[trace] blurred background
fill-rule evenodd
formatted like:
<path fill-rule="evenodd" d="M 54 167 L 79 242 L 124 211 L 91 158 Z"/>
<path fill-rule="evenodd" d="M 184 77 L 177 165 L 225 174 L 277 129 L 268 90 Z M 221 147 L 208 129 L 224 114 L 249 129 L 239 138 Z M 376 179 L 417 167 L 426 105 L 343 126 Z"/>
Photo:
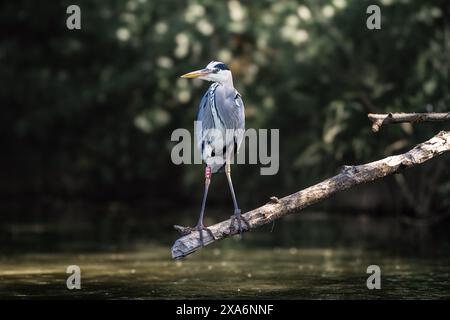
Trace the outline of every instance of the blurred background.
<path fill-rule="evenodd" d="M 241 208 L 246 211 L 266 203 L 270 196 L 285 196 L 338 173 L 343 165 L 364 163 L 405 151 L 450 127 L 448 123 L 387 125 L 374 134 L 367 113 L 404 112 L 449 112 L 450 33 L 448 1 L 391 0 L 375 1 L 349 0 L 181 1 L 125 0 L 79 1 L 7 1 L 0 5 L 1 152 L 0 163 L 0 241 L 3 252 L 63 250 L 84 242 L 83 248 L 117 247 L 137 239 L 170 245 L 178 236 L 172 228 L 173 224 L 194 225 L 197 220 L 203 185 L 203 165 L 173 165 L 169 156 L 175 143 L 170 141 L 172 131 L 180 127 L 192 130 L 200 99 L 209 84 L 178 78 L 181 74 L 203 67 L 212 60 L 221 60 L 230 66 L 236 87 L 245 101 L 247 128 L 280 129 L 280 170 L 276 176 L 260 176 L 260 165 L 233 166 L 234 182 Z M 421 166 L 392 177 L 339 194 L 305 211 L 314 223 L 323 218 L 324 225 L 305 225 L 290 232 L 284 232 L 288 223 L 278 221 L 272 234 L 265 230 L 263 239 L 271 245 L 284 243 L 316 246 L 324 241 L 328 245 L 347 241 L 363 242 L 358 232 L 386 239 L 395 235 L 398 242 L 422 243 L 417 234 L 435 237 L 432 244 L 449 248 L 447 215 L 450 209 L 450 155 L 444 155 Z M 232 204 L 225 177 L 214 177 L 207 205 L 206 225 L 220 221 L 232 215 Z M 66 7 L 75 3 L 81 7 L 81 30 L 66 29 Z M 366 9 L 372 3 L 381 7 L 381 30 L 368 30 Z M 300 222 L 300 215 L 285 220 Z"/>

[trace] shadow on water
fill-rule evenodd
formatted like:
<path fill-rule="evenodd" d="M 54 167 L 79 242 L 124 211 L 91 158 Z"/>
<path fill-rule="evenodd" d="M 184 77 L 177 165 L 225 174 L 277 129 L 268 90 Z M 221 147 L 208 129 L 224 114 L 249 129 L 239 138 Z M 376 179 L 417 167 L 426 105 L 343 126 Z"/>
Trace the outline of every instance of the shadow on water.
<path fill-rule="evenodd" d="M 441 226 L 429 232 L 406 228 L 392 219 L 370 219 L 367 215 L 354 216 L 317 213 L 305 213 L 301 215 L 286 217 L 276 222 L 275 226 L 267 226 L 248 234 L 240 241 L 238 237 L 218 242 L 181 261 L 171 261 L 170 246 L 177 236 L 171 228 L 173 217 L 169 215 L 155 224 L 150 221 L 119 221 L 119 217 L 103 224 L 81 223 L 57 224 L 2 224 L 0 267 L 0 298 L 100 298 L 131 299 L 240 298 L 335 299 L 412 298 L 429 299 L 450 297 L 450 253 L 447 226 Z M 70 265 L 79 265 L 82 273 L 82 290 L 68 290 L 66 286 L 66 268 Z M 373 264 L 379 265 L 382 273 L 382 290 L 368 290 L 366 286 L 367 267 Z"/>

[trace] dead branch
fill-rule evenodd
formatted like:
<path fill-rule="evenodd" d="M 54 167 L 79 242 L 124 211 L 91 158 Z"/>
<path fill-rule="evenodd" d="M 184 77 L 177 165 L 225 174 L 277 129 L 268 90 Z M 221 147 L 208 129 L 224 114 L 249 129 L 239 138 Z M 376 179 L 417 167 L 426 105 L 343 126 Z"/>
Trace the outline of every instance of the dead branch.
<path fill-rule="evenodd" d="M 368 114 L 368 118 L 373 122 L 372 129 L 375 132 L 379 131 L 380 127 L 384 124 L 397 123 L 403 123 L 407 122 L 411 123 L 420 122 L 434 122 L 441 121 L 450 120 L 450 112 L 446 113 L 399 113 L 377 114 Z"/>
<path fill-rule="evenodd" d="M 273 196 L 270 202 L 258 208 L 243 214 L 249 223 L 250 230 L 269 223 L 285 215 L 297 212 L 309 206 L 325 199 L 336 193 L 350 188 L 357 185 L 379 179 L 398 172 L 404 169 L 419 165 L 441 154 L 450 150 L 450 131 L 442 131 L 432 138 L 418 145 L 406 153 L 389 157 L 363 165 L 345 166 L 339 174 L 317 184 L 280 199 Z M 202 247 L 199 238 L 199 232 L 195 231 L 180 238 L 175 242 L 172 248 L 172 257 L 175 259 L 184 257 L 194 252 Z M 230 219 L 208 227 L 213 233 L 215 240 L 206 232 L 203 233 L 205 246 L 216 241 L 231 236 L 237 233 L 237 226 L 230 229 Z M 185 228 L 177 226 L 178 230 L 181 232 L 185 231 Z"/>

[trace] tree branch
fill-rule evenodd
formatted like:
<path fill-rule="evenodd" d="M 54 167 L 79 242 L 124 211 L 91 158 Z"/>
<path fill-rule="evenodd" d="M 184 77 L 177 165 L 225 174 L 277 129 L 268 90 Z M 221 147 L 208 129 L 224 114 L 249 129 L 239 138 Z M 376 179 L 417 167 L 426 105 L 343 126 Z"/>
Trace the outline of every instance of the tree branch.
<path fill-rule="evenodd" d="M 339 174 L 317 184 L 293 194 L 280 199 L 272 197 L 270 202 L 258 208 L 248 212 L 243 215 L 247 220 L 251 229 L 267 224 L 285 215 L 297 212 L 302 209 L 325 199 L 336 193 L 350 188 L 357 185 L 379 179 L 398 172 L 404 169 L 418 165 L 450 150 L 450 131 L 442 131 L 432 138 L 418 145 L 409 151 L 403 154 L 392 156 L 366 164 L 353 166 L 345 166 Z M 175 242 L 172 248 L 172 257 L 175 259 L 184 257 L 194 252 L 202 247 L 199 239 L 199 232 L 195 231 L 182 237 Z M 237 233 L 236 222 L 234 228 L 230 229 L 230 219 L 216 224 L 209 227 L 215 239 L 212 238 L 207 232 L 203 232 L 204 244 L 207 245 Z M 186 231 L 185 227 L 176 226 L 175 228 L 182 232 Z"/>
<path fill-rule="evenodd" d="M 372 129 L 374 132 L 378 132 L 380 128 L 383 124 L 396 123 L 402 123 L 407 122 L 411 123 L 418 122 L 434 122 L 441 121 L 450 120 L 450 112 L 446 113 L 399 113 L 377 114 L 368 114 L 368 118 L 373 122 Z"/>

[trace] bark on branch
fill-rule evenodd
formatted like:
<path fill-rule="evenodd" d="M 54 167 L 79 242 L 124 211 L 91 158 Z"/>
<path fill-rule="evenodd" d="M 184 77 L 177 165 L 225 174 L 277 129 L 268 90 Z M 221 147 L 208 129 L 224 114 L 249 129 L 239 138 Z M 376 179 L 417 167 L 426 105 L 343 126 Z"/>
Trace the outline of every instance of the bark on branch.
<path fill-rule="evenodd" d="M 373 122 L 372 129 L 374 132 L 378 132 L 380 128 L 383 124 L 396 123 L 402 123 L 407 122 L 411 123 L 418 122 L 434 122 L 441 121 L 450 120 L 450 112 L 446 113 L 399 113 L 377 114 L 368 114 L 368 118 Z"/>
<path fill-rule="evenodd" d="M 409 151 L 403 154 L 392 156 L 366 164 L 353 166 L 345 166 L 339 174 L 317 184 L 280 199 L 272 197 L 270 202 L 258 208 L 243 214 L 249 223 L 251 229 L 267 224 L 285 215 L 297 212 L 304 208 L 323 200 L 340 191 L 345 190 L 357 185 L 379 179 L 398 172 L 404 169 L 418 165 L 450 150 L 450 131 L 443 131 L 432 138 L 418 145 Z M 177 239 L 172 248 L 172 257 L 175 259 L 184 257 L 194 252 L 202 247 L 199 239 L 199 232 L 196 231 Z M 230 219 L 208 227 L 213 233 L 215 240 L 206 232 L 203 232 L 204 244 L 207 245 L 237 233 L 237 227 L 230 229 Z M 184 231 L 183 227 L 176 226 L 176 229 L 182 232 Z"/>

